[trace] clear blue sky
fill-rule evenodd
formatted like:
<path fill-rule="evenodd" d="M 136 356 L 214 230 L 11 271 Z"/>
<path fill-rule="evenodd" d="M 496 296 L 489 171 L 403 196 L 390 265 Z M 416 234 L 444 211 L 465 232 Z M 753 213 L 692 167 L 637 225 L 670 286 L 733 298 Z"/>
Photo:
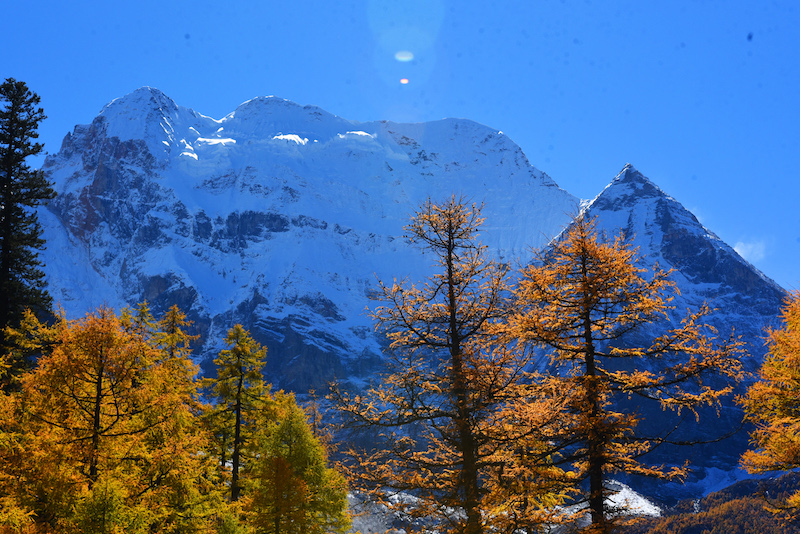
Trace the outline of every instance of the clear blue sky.
<path fill-rule="evenodd" d="M 246 99 L 273 94 L 354 120 L 426 121 L 447 117 L 465 117 L 501 130 L 521 146 L 534 166 L 548 173 L 562 187 L 582 198 L 593 198 L 628 161 L 693 212 L 707 226 L 785 288 L 800 289 L 800 37 L 800 3 L 795 0 L 594 1 L 376 0 L 213 1 L 197 0 L 79 1 L 1 0 L 6 50 L 0 60 L 0 76 L 21 79 L 40 95 L 48 118 L 39 129 L 47 151 L 54 152 L 75 124 L 88 123 L 106 103 L 144 85 L 158 87 L 179 104 L 219 119 Z M 400 51 L 411 52 L 411 61 L 397 60 Z"/>

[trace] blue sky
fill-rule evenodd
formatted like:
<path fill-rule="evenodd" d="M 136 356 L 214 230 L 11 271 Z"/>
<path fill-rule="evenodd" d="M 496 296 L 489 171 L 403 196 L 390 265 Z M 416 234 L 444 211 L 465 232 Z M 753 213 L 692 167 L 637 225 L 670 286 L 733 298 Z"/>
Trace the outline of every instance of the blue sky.
<path fill-rule="evenodd" d="M 785 288 L 800 289 L 800 18 L 800 4 L 794 0 L 548 1 L 401 0 L 213 1 L 196 0 L 74 1 L 3 1 L 4 38 L 16 47 L 0 59 L 0 76 L 21 79 L 40 95 L 48 118 L 39 129 L 47 151 L 56 152 L 64 135 L 76 124 L 89 123 L 106 103 L 144 85 L 158 87 L 179 104 L 218 119 L 254 96 L 275 95 L 355 120 L 429 121 L 446 117 L 468 118 L 503 131 L 522 147 L 533 165 L 549 174 L 561 187 L 582 198 L 594 198 L 628 161 L 693 212 L 703 223 Z"/>

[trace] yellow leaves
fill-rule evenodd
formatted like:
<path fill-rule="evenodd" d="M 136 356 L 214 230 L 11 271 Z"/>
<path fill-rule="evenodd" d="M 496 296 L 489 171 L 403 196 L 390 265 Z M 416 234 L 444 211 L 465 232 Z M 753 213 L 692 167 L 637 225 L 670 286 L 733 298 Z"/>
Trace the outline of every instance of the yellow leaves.
<path fill-rule="evenodd" d="M 769 353 L 760 371 L 760 380 L 752 385 L 744 398 L 738 399 L 744 408 L 748 419 L 756 423 L 756 429 L 751 435 L 751 442 L 755 449 L 744 454 L 741 462 L 748 471 L 759 472 L 794 469 L 800 466 L 800 384 L 800 371 L 798 365 L 800 361 L 800 292 L 794 292 L 788 297 L 782 312 L 783 328 L 770 329 L 768 341 Z"/>
<path fill-rule="evenodd" d="M 28 527 L 34 523 L 34 514 L 31 510 L 26 510 L 13 496 L 5 495 L 0 498 L 0 532 L 10 532 L 17 533 L 28 532 Z"/>
<path fill-rule="evenodd" d="M 62 319 L 45 331 L 49 349 L 40 357 L 37 368 L 21 378 L 22 393 L 2 398 L 2 435 L 8 447 L 0 447 L 0 491 L 14 496 L 25 510 L 33 512 L 38 527 L 63 531 L 89 525 L 100 511 L 109 519 L 112 509 L 120 514 L 117 526 L 99 529 L 105 531 L 135 530 L 146 517 L 152 529 L 165 522 L 177 523 L 172 506 L 186 506 L 197 492 L 194 480 L 211 480 L 209 466 L 201 452 L 207 445 L 194 420 L 199 406 L 194 379 L 196 368 L 181 352 L 171 354 L 155 344 L 158 332 L 144 313 L 140 322 L 122 320 L 109 309 L 104 308 L 72 322 Z M 42 339 L 43 327 L 31 321 L 23 335 Z M 180 519 L 186 526 L 195 519 Z M 117 496 L 110 502 L 103 495 Z"/>
<path fill-rule="evenodd" d="M 779 470 L 790 470 L 796 468 L 800 463 L 800 423 L 796 419 L 786 418 L 774 419 L 767 425 L 759 425 L 751 435 L 752 441 L 759 449 L 748 451 L 742 456 L 742 464 L 749 472 L 765 472 Z"/>
<path fill-rule="evenodd" d="M 189 336 L 182 331 L 189 323 L 176 307 L 161 321 L 155 321 L 144 304 L 121 319 L 105 308 L 76 321 L 61 320 L 49 328 L 30 320 L 21 335 L 31 339 L 47 339 L 49 344 L 36 369 L 21 377 L 22 392 L 0 396 L 0 531 L 61 532 L 210 532 L 216 526 L 234 531 L 241 508 L 225 504 L 221 493 L 229 491 L 224 467 L 216 466 L 209 429 L 197 419 L 203 408 L 197 393 L 196 367 L 187 357 Z M 327 483 L 315 513 L 333 516 L 332 530 L 341 531 L 347 528 L 344 481 L 333 472 L 315 469 Z M 287 418 L 289 403 L 299 410 L 291 397 L 280 392 L 257 405 L 259 429 L 278 427 L 269 417 Z M 233 332 L 229 356 L 245 361 L 248 355 L 264 356 L 243 328 Z M 312 456 L 324 463 L 324 451 Z M 292 464 L 291 471 L 309 468 Z M 311 488 L 311 484 L 303 481 L 299 486 Z"/>
<path fill-rule="evenodd" d="M 744 408 L 747 418 L 756 424 L 756 428 L 750 435 L 753 449 L 745 452 L 741 459 L 741 464 L 748 472 L 757 473 L 794 470 L 800 467 L 800 292 L 794 292 L 788 296 L 781 315 L 783 322 L 782 328 L 768 330 L 769 353 L 760 371 L 760 380 L 750 387 L 745 397 L 737 399 Z M 800 492 L 796 492 L 787 499 L 784 505 L 771 508 L 774 513 L 796 518 L 800 512 Z"/>
<path fill-rule="evenodd" d="M 440 204 L 423 203 L 407 228 L 410 238 L 437 257 L 437 273 L 420 285 L 394 280 L 391 285 L 380 284 L 384 304 L 373 311 L 378 331 L 386 333 L 393 360 L 392 372 L 362 398 L 335 391 L 338 406 L 360 428 L 387 430 L 384 452 L 352 455 L 361 467 L 350 472 L 370 491 L 413 491 L 416 501 L 412 511 L 400 504 L 411 515 L 439 514 L 441 531 L 524 531 L 555 520 L 552 509 L 582 481 L 590 479 L 589 499 L 594 520 L 607 516 L 602 497 L 608 475 L 614 471 L 667 479 L 683 478 L 687 468 L 643 464 L 639 458 L 664 440 L 638 435 L 639 415 L 622 409 L 617 402 L 642 397 L 659 402 L 664 410 L 697 412 L 699 407 L 716 405 L 742 375 L 742 342 L 736 339 L 717 341 L 714 330 L 701 323 L 708 307 L 688 314 L 681 325 L 647 343 L 632 343 L 631 333 L 646 332 L 648 327 L 670 319 L 672 297 L 679 293 L 667 270 L 642 268 L 635 250 L 620 235 L 611 240 L 597 233 L 594 221 L 581 217 L 533 265 L 523 268 L 514 291 L 506 284 L 507 269 L 488 261 L 476 239 L 480 209 L 454 197 Z M 543 376 L 525 372 L 543 348 L 550 359 L 552 374 Z M 457 521 L 442 512 L 449 507 L 465 511 Z M 613 522 L 602 521 L 598 528 L 604 532 Z M 776 343 L 794 343 L 775 334 Z"/>

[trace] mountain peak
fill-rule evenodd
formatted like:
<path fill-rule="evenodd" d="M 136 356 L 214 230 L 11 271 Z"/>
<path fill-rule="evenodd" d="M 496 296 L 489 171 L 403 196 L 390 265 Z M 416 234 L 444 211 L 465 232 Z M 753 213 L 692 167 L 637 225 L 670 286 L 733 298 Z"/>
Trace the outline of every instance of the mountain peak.
<path fill-rule="evenodd" d="M 295 134 L 313 140 L 324 140 L 351 129 L 355 124 L 314 106 L 302 106 L 290 100 L 274 96 L 262 96 L 245 101 L 223 119 L 224 127 L 227 132 L 245 136 L 268 137 L 284 134 Z"/>
<path fill-rule="evenodd" d="M 616 211 L 629 208 L 635 203 L 644 199 L 651 199 L 660 198 L 674 200 L 628 162 L 609 184 L 589 203 L 585 209 L 598 209 Z"/>
<path fill-rule="evenodd" d="M 124 96 L 113 100 L 101 110 L 100 115 L 105 117 L 111 122 L 121 116 L 122 120 L 136 116 L 140 116 L 143 112 L 148 114 L 154 111 L 160 111 L 162 115 L 168 116 L 178 110 L 177 104 L 163 92 L 156 88 L 144 86 Z"/>
<path fill-rule="evenodd" d="M 196 131 L 215 131 L 218 127 L 218 121 L 201 115 L 190 109 L 178 105 L 168 96 L 157 88 L 144 86 L 122 97 L 115 99 L 105 106 L 94 120 L 94 124 L 102 124 L 107 138 L 116 138 L 120 141 L 144 141 L 152 155 L 160 159 L 169 154 L 170 148 L 186 136 L 198 135 L 189 131 L 191 127 Z"/>
<path fill-rule="evenodd" d="M 665 194 L 661 189 L 639 171 L 630 163 L 626 163 L 622 170 L 616 176 L 609 185 L 618 187 L 623 184 L 629 187 L 632 187 L 638 190 L 645 190 L 663 195 Z"/>
<path fill-rule="evenodd" d="M 635 173 L 641 176 L 642 176 L 640 172 L 629 162 L 625 164 L 623 168 L 617 176 L 618 177 L 621 175 L 629 173 Z"/>
<path fill-rule="evenodd" d="M 680 284 L 688 288 L 687 281 L 703 287 L 692 306 L 698 306 L 704 298 L 715 298 L 720 306 L 728 298 L 739 301 L 725 304 L 728 310 L 741 309 L 744 294 L 752 300 L 746 304 L 751 308 L 761 308 L 757 311 L 741 311 L 742 315 L 755 313 L 770 316 L 779 305 L 783 297 L 783 290 L 742 258 L 728 245 L 712 232 L 703 226 L 691 212 L 630 165 L 626 164 L 622 170 L 601 193 L 584 208 L 584 213 L 598 219 L 600 228 L 612 235 L 621 232 L 651 261 L 676 270 L 675 277 L 684 280 Z M 756 340 L 762 324 L 749 333 Z"/>

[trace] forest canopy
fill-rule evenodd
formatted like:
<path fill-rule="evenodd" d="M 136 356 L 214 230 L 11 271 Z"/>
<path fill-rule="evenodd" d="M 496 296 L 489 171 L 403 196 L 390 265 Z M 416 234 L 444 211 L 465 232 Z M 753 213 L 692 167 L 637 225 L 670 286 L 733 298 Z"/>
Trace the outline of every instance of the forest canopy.
<path fill-rule="evenodd" d="M 21 327 L 8 332 L 41 353 L 35 368 L 19 377 L 19 389 L 0 395 L 0 532 L 268 532 L 345 532 L 350 525 L 344 478 L 329 467 L 326 448 L 311 432 L 308 417 L 292 395 L 260 387 L 253 390 L 246 419 L 219 418 L 217 408 L 204 402 L 197 368 L 190 359 L 191 325 L 177 306 L 170 309 L 161 320 L 154 319 L 145 303 L 118 316 L 111 310 L 103 307 L 78 320 L 59 319 L 52 325 L 43 324 L 28 311 Z M 238 354 L 249 336 L 238 324 L 228 336 L 232 348 L 222 353 Z M 232 378 L 235 385 L 245 380 L 241 367 L 217 375 Z M 263 360 L 267 352 L 252 344 L 243 351 Z M 277 483 L 291 485 L 292 496 L 269 489 Z M 250 381 L 263 382 L 257 366 L 248 370 Z M 234 466 L 228 461 L 235 453 L 240 461 Z M 225 399 L 224 388 L 211 388 Z"/>

